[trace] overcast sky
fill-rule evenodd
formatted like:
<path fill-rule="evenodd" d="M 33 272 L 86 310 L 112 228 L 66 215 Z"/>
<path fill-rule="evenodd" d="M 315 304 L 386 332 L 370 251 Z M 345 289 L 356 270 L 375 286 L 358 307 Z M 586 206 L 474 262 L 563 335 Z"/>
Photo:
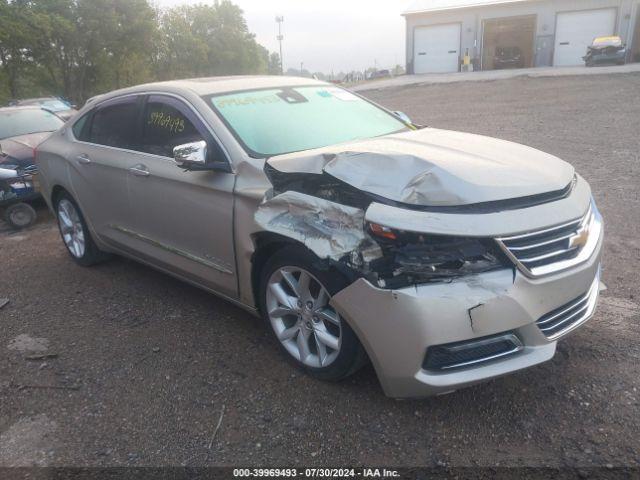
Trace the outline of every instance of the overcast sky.
<path fill-rule="evenodd" d="M 300 62 L 304 62 L 305 69 L 327 73 L 343 71 L 362 70 L 374 65 L 375 60 L 379 68 L 391 68 L 398 64 L 404 65 L 405 45 L 405 23 L 401 14 L 412 1 L 408 0 L 232 0 L 244 10 L 249 29 L 256 35 L 257 41 L 271 51 L 278 51 L 276 15 L 284 15 L 283 32 L 283 54 L 285 68 L 300 68 Z M 200 3 L 214 3 L 206 0 L 155 0 L 161 7 Z"/>

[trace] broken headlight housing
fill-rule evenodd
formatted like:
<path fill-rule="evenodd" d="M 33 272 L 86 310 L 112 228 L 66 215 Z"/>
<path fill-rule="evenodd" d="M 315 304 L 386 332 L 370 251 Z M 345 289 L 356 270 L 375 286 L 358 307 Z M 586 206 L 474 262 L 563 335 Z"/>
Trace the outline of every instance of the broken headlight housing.
<path fill-rule="evenodd" d="M 394 230 L 377 224 L 369 223 L 367 229 L 372 238 L 376 240 L 382 251 L 382 256 L 369 262 L 369 268 L 379 286 L 385 288 L 400 288 L 411 285 L 434 282 L 441 282 L 468 275 L 512 267 L 493 239 L 436 235 Z"/>

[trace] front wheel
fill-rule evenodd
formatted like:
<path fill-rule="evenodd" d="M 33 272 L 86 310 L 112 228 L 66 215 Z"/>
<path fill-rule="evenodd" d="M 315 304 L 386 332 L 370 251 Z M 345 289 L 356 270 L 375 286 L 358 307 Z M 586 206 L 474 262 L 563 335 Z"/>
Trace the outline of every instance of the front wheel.
<path fill-rule="evenodd" d="M 366 362 L 366 355 L 355 333 L 330 304 L 330 300 L 333 295 L 347 286 L 347 282 L 336 272 L 320 270 L 313 266 L 315 258 L 303 247 L 291 247 L 276 253 L 267 263 L 263 271 L 260 289 L 260 306 L 266 321 L 286 356 L 298 366 L 316 378 L 333 381 L 341 380 L 358 370 Z"/>

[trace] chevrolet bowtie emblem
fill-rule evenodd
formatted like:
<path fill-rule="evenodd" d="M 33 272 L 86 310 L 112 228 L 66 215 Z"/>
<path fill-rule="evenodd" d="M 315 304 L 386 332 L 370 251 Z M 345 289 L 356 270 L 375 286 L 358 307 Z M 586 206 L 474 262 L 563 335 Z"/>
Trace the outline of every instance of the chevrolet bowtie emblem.
<path fill-rule="evenodd" d="M 589 238 L 589 229 L 588 225 L 581 228 L 574 236 L 570 237 L 569 242 L 569 247 L 572 248 L 576 247 L 580 247 L 580 248 L 585 246 Z"/>

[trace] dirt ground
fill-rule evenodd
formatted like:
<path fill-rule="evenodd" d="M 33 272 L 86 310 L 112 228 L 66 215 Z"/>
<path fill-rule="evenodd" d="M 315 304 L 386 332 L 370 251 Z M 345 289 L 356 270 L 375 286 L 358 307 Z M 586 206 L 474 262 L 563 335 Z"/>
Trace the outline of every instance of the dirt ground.
<path fill-rule="evenodd" d="M 13 234 L 0 222 L 0 296 L 11 301 L 0 310 L 0 465 L 112 466 L 137 465 L 274 465 L 515 466 L 640 466 L 640 300 L 638 293 L 640 254 L 640 73 L 596 76 L 509 80 L 414 87 L 366 92 L 372 99 L 394 110 L 403 110 L 419 123 L 501 137 L 542 149 L 573 163 L 590 183 L 607 225 L 603 273 L 607 289 L 594 319 L 560 344 L 555 359 L 539 367 L 448 395 L 419 401 L 397 401 L 384 397 L 371 366 L 341 384 L 320 383 L 297 372 L 281 356 L 261 322 L 226 302 L 132 261 L 117 259 L 93 269 L 78 268 L 67 256 L 50 215 L 41 207 L 39 224 L 25 231 Z"/>

